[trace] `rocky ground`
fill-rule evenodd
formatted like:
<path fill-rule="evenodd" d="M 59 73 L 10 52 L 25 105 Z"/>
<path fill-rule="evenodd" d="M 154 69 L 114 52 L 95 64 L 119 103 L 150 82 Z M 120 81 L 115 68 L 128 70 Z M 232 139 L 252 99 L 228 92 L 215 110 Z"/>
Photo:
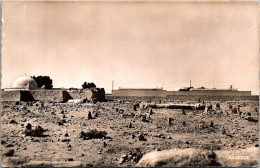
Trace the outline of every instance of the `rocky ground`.
<path fill-rule="evenodd" d="M 206 106 L 212 105 L 212 110 L 190 110 L 159 108 L 145 109 L 138 107 L 140 101 L 132 100 L 116 100 L 118 101 L 100 102 L 94 104 L 82 103 L 72 104 L 74 103 L 30 102 L 3 102 L 1 108 L 2 113 L 1 122 L 1 142 L 2 166 L 22 166 L 27 165 L 38 166 L 114 166 L 135 166 L 145 153 L 157 150 L 173 149 L 183 149 L 190 148 L 206 150 L 230 150 L 245 149 L 251 147 L 258 147 L 259 129 L 259 103 L 255 101 L 205 102 Z M 163 104 L 168 102 L 153 102 Z M 186 103 L 198 103 L 196 102 L 183 102 Z"/>

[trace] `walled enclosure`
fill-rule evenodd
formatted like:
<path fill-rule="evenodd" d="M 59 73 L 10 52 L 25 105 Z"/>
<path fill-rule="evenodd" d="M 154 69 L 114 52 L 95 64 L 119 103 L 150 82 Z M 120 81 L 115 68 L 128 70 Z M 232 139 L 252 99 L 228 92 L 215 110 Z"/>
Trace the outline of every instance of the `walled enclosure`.
<path fill-rule="evenodd" d="M 1 99 L 2 103 L 4 101 L 20 101 L 21 99 L 21 91 L 7 91 L 9 92 L 5 91 L 1 91 Z"/>
<path fill-rule="evenodd" d="M 108 95 L 107 94 L 106 99 L 137 99 L 141 97 L 143 99 L 160 98 L 164 98 L 177 100 L 184 101 L 188 100 L 193 101 L 201 100 L 202 101 L 218 101 L 239 100 L 247 100 L 258 101 L 260 97 L 256 96 L 251 96 L 251 91 L 245 91 L 223 90 L 203 90 L 181 91 L 168 91 L 161 89 L 120 89 L 118 90 L 114 90 L 112 91 L 112 95 Z"/>
<path fill-rule="evenodd" d="M 251 96 L 251 91 L 241 91 L 225 90 L 194 90 L 190 91 L 167 91 L 167 96 L 176 95 L 211 95 L 228 96 Z"/>
<path fill-rule="evenodd" d="M 101 89 L 97 89 L 96 91 L 88 90 L 81 92 L 78 90 L 74 91 L 58 90 L 40 90 L 20 91 L 2 91 L 1 96 L 1 101 L 44 101 L 61 102 L 65 102 L 69 100 L 70 99 L 85 99 L 90 100 L 101 101 L 105 99 L 105 91 Z"/>
<path fill-rule="evenodd" d="M 106 99 L 109 100 L 115 100 L 119 99 L 130 100 L 148 100 L 146 101 L 155 100 L 169 100 L 188 101 L 199 101 L 197 100 L 204 101 L 259 101 L 259 96 L 255 95 L 249 96 L 222 96 L 204 95 L 169 95 L 165 97 L 147 96 L 141 96 L 143 97 L 137 96 L 118 96 L 106 95 Z"/>
<path fill-rule="evenodd" d="M 225 90 L 201 90 L 183 91 L 170 91 L 159 89 L 121 89 L 117 90 L 113 90 L 112 92 L 112 96 L 117 96 L 115 97 L 122 96 L 126 96 L 145 97 L 158 97 L 177 96 L 182 96 L 203 95 L 208 96 L 206 95 L 219 96 L 251 96 L 251 91 L 243 91 Z"/>
<path fill-rule="evenodd" d="M 129 96 L 144 97 L 142 96 L 151 97 L 166 97 L 167 92 L 166 90 L 158 89 L 122 89 L 118 90 L 113 90 L 112 92 L 112 96 Z"/>

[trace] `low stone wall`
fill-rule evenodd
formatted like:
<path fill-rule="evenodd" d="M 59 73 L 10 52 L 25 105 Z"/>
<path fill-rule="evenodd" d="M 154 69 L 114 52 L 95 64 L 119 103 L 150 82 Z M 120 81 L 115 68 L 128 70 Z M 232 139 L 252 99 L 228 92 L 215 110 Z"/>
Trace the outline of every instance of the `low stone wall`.
<path fill-rule="evenodd" d="M 145 97 L 157 97 L 176 96 L 188 96 L 193 95 L 191 96 L 198 95 L 202 95 L 209 96 L 207 95 L 218 96 L 249 96 L 251 95 L 251 91 L 243 91 L 225 90 L 200 90 L 182 91 L 168 91 L 160 89 L 120 89 L 118 90 L 113 90 L 112 93 L 113 96 L 126 96 Z"/>
<path fill-rule="evenodd" d="M 2 102 L 9 101 L 46 101 L 61 102 L 65 102 L 69 100 L 70 99 L 85 99 L 90 100 L 101 101 L 105 100 L 105 93 L 104 89 L 97 89 L 96 91 L 88 90 L 81 91 L 77 90 L 76 91 L 56 90 L 40 90 L 20 91 L 2 91 L 1 94 L 1 100 Z"/>
<path fill-rule="evenodd" d="M 28 91 L 32 96 L 34 100 L 39 101 L 46 101 L 61 102 L 65 101 L 64 96 L 63 96 L 65 91 L 59 90 L 31 90 L 33 91 Z"/>
<path fill-rule="evenodd" d="M 157 89 L 159 90 L 154 89 L 156 90 L 144 89 L 121 89 L 119 90 L 113 90 L 112 93 L 113 96 L 128 96 L 145 97 L 166 97 L 167 91 L 165 90 L 161 90 Z"/>
<path fill-rule="evenodd" d="M 225 96 L 215 95 L 217 96 L 209 95 L 177 95 L 167 95 L 166 98 L 169 99 L 184 101 L 188 101 L 187 100 L 191 101 L 195 101 L 199 100 L 204 101 L 237 101 L 244 100 L 259 101 L 259 96 Z"/>
<path fill-rule="evenodd" d="M 98 87 L 98 89 L 94 91 L 93 90 L 89 90 L 79 91 L 81 90 L 67 91 L 68 100 L 69 99 L 80 99 L 95 100 L 93 99 L 100 101 L 106 100 L 105 99 L 105 90 L 103 89 L 99 89 Z"/>
<path fill-rule="evenodd" d="M 1 99 L 2 103 L 4 101 L 20 101 L 21 99 L 21 91 L 2 91 L 1 94 Z"/>
<path fill-rule="evenodd" d="M 178 96 L 183 95 L 183 96 L 187 95 L 185 96 L 195 95 L 199 95 L 203 96 L 201 95 L 208 96 L 208 95 L 215 96 L 251 96 L 251 91 L 242 91 L 226 90 L 193 90 L 191 91 L 167 91 L 167 96 L 173 96 L 171 95 Z"/>
<path fill-rule="evenodd" d="M 97 91 L 94 92 L 93 98 L 97 99 L 95 100 L 104 101 L 105 99 L 105 90 L 102 88 L 97 88 Z"/>
<path fill-rule="evenodd" d="M 171 100 L 190 101 L 198 101 L 199 99 L 202 101 L 233 101 L 246 100 L 255 101 L 259 101 L 259 96 L 220 96 L 202 95 L 169 95 L 165 97 L 167 98 L 159 97 L 149 97 L 143 96 L 145 97 L 127 96 L 118 96 L 106 95 L 106 99 L 109 100 L 115 100 L 119 99 L 130 100 L 134 99 L 135 100 Z"/>
<path fill-rule="evenodd" d="M 88 90 L 81 92 L 78 90 L 74 90 L 76 91 L 67 91 L 69 98 L 67 99 L 85 99 L 89 100 L 93 97 L 94 93 L 94 91 Z"/>

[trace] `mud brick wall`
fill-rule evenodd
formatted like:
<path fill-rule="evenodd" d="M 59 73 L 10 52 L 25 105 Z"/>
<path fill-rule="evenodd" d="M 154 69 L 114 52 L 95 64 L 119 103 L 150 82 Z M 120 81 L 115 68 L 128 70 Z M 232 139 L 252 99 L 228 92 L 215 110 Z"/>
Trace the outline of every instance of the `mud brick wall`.
<path fill-rule="evenodd" d="M 22 91 L 2 91 L 1 94 L 1 99 L 2 103 L 4 101 L 21 101 L 21 94 L 20 92 Z"/>
<path fill-rule="evenodd" d="M 167 91 L 165 90 L 156 90 L 140 89 L 122 89 L 118 90 L 113 90 L 112 93 L 113 96 L 123 96 L 140 97 L 166 97 L 166 95 Z"/>
<path fill-rule="evenodd" d="M 190 100 L 191 101 L 196 101 L 200 99 L 202 101 L 237 101 L 244 100 L 259 101 L 259 96 L 225 96 L 215 95 L 217 96 L 209 95 L 167 95 L 166 98 L 169 99 L 184 101 Z"/>
<path fill-rule="evenodd" d="M 98 101 L 106 100 L 105 99 L 105 93 L 104 89 L 97 89 L 96 91 L 88 90 L 82 91 L 84 92 L 76 91 L 54 90 L 40 90 L 20 91 L 2 91 L 1 94 L 1 100 L 2 102 L 7 101 L 46 101 L 61 102 L 65 102 L 69 100 L 70 99 L 85 99 L 89 100 L 94 99 Z"/>
<path fill-rule="evenodd" d="M 65 91 L 59 90 L 31 90 L 33 91 L 29 91 L 34 99 L 34 100 L 39 101 L 48 101 L 59 102 L 63 102 L 64 100 L 64 94 L 63 92 Z"/>
<path fill-rule="evenodd" d="M 149 96 L 141 96 L 143 97 L 137 96 L 119 96 L 107 95 L 105 96 L 106 100 L 137 100 L 148 101 L 167 100 L 166 97 Z"/>
<path fill-rule="evenodd" d="M 116 96 L 117 97 L 121 96 L 126 97 L 128 96 L 133 97 L 165 97 L 171 95 L 176 96 L 180 96 L 201 95 L 206 95 L 230 96 L 251 96 L 251 91 L 241 91 L 223 90 L 202 90 L 184 91 L 171 91 L 161 90 L 143 89 L 121 89 L 117 90 L 113 90 L 112 92 L 112 96 Z"/>
<path fill-rule="evenodd" d="M 167 95 L 211 95 L 228 96 L 249 96 L 251 95 L 251 91 L 240 91 L 224 90 L 194 90 L 190 91 L 167 91 Z"/>
<path fill-rule="evenodd" d="M 221 96 L 203 95 L 168 95 L 164 98 L 165 97 L 145 97 L 125 96 L 120 96 L 106 95 L 106 99 L 109 100 L 125 99 L 126 100 L 154 100 L 171 100 L 190 101 L 198 101 L 199 99 L 202 101 L 235 101 L 246 100 L 255 101 L 259 101 L 259 96 Z"/>
<path fill-rule="evenodd" d="M 102 88 L 97 88 L 97 91 L 94 91 L 93 98 L 94 98 L 99 101 L 104 101 L 105 99 L 105 90 Z"/>
<path fill-rule="evenodd" d="M 67 91 L 69 98 L 70 99 L 85 99 L 89 100 L 93 97 L 94 91 L 88 90 L 81 92 L 78 90 L 74 90 L 76 91 Z"/>

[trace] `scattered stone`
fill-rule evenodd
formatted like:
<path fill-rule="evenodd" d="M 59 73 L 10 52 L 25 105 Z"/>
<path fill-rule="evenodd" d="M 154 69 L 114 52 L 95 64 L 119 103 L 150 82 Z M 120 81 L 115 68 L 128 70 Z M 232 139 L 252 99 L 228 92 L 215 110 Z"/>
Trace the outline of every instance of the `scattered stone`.
<path fill-rule="evenodd" d="M 143 122 L 147 122 L 149 120 L 146 119 L 146 115 L 144 115 L 143 114 L 142 119 Z"/>
<path fill-rule="evenodd" d="M 133 128 L 131 121 L 128 126 L 128 128 Z"/>
<path fill-rule="evenodd" d="M 26 130 L 31 130 L 32 128 L 32 126 L 29 122 L 26 126 Z"/>
<path fill-rule="evenodd" d="M 216 105 L 216 109 L 221 109 L 220 106 L 220 104 L 218 102 Z"/>
<path fill-rule="evenodd" d="M 165 139 L 165 136 L 163 134 L 159 134 L 159 138 Z"/>
<path fill-rule="evenodd" d="M 122 110 L 121 108 L 119 111 L 119 114 L 123 114 L 124 112 L 123 108 Z"/>
<path fill-rule="evenodd" d="M 143 134 L 140 134 L 138 138 L 139 138 L 139 141 L 148 141 L 144 138 Z"/>
<path fill-rule="evenodd" d="M 185 115 L 186 115 L 185 109 L 183 107 L 182 109 L 182 114 Z"/>
<path fill-rule="evenodd" d="M 169 117 L 168 120 L 168 125 L 169 125 L 173 124 L 171 123 L 173 119 L 174 118 Z"/>
<path fill-rule="evenodd" d="M 80 138 L 83 138 L 84 140 L 93 139 L 99 139 L 106 138 L 107 132 L 105 131 L 98 131 L 95 129 L 93 130 L 91 130 L 85 133 L 86 132 L 81 131 L 80 136 Z"/>
<path fill-rule="evenodd" d="M 89 111 L 88 110 L 88 115 L 87 119 L 90 120 L 88 119 L 93 119 L 92 116 L 91 112 Z"/>
<path fill-rule="evenodd" d="M 121 156 L 119 160 L 119 164 L 123 164 L 127 159 L 128 155 L 127 157 L 127 154 L 125 154 Z"/>
<path fill-rule="evenodd" d="M 224 127 L 222 130 L 222 134 L 226 134 L 226 131 Z"/>
<path fill-rule="evenodd" d="M 210 126 L 210 127 L 214 127 L 214 125 L 213 121 L 211 121 Z"/>
<path fill-rule="evenodd" d="M 236 107 L 232 109 L 232 113 L 235 114 L 237 113 L 237 108 Z"/>
<path fill-rule="evenodd" d="M 33 131 L 33 128 L 32 130 L 30 125 L 28 128 L 29 128 L 31 129 L 28 129 L 27 130 L 27 125 L 26 128 L 24 132 L 25 135 L 27 136 L 42 137 L 47 136 L 42 134 L 46 131 L 48 131 L 44 129 L 40 126 L 37 126 Z"/>
<path fill-rule="evenodd" d="M 9 144 L 5 146 L 6 148 L 13 147 L 15 146 L 13 144 Z"/>
<path fill-rule="evenodd" d="M 62 139 L 61 142 L 70 142 L 72 140 L 68 139 Z"/>
<path fill-rule="evenodd" d="M 137 107 L 135 103 L 132 107 L 133 111 L 136 111 L 137 109 Z"/>
<path fill-rule="evenodd" d="M 152 108 L 149 108 L 149 115 L 152 115 L 153 113 Z"/>
<path fill-rule="evenodd" d="M 9 149 L 11 150 L 8 150 L 2 155 L 10 157 L 14 155 L 14 151 L 16 150 L 13 149 Z"/>
<path fill-rule="evenodd" d="M 8 123 L 11 124 L 19 124 L 14 120 L 12 120 Z"/>
<path fill-rule="evenodd" d="M 107 148 L 107 143 L 105 141 L 103 144 L 104 149 L 106 146 Z"/>

